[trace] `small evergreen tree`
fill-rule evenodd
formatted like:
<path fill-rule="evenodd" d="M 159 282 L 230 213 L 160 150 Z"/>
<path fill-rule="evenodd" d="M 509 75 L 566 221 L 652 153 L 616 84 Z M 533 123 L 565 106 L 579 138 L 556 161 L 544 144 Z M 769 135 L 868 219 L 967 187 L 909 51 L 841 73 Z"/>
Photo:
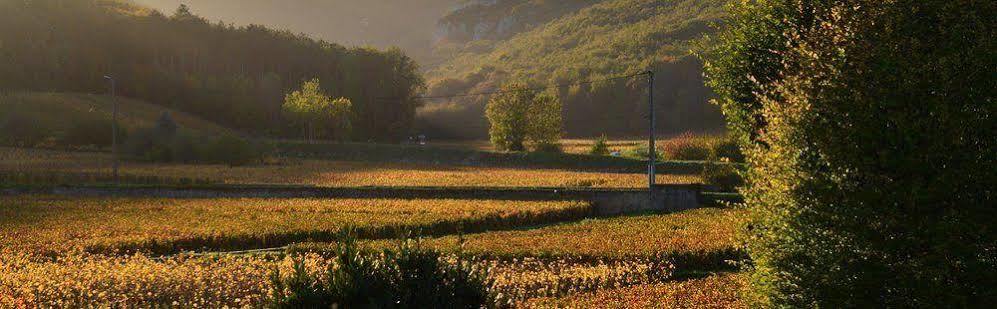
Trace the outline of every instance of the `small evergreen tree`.
<path fill-rule="evenodd" d="M 607 155 L 611 152 L 609 152 L 607 137 L 603 135 L 597 138 L 590 151 L 590 154 L 594 155 L 603 156 Z"/>

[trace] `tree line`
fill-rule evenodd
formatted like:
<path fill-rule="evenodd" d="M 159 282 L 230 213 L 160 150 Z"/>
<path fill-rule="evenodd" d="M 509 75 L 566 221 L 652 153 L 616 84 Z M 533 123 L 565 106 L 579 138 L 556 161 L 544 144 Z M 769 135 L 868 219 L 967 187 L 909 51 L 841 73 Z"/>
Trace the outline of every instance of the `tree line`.
<path fill-rule="evenodd" d="M 0 4 L 0 68 L 0 91 L 37 91 L 105 93 L 109 87 L 104 75 L 112 75 L 117 81 L 117 94 L 185 111 L 245 132 L 287 137 L 302 137 L 307 133 L 283 116 L 282 107 L 286 93 L 313 79 L 321 80 L 321 87 L 327 96 L 349 100 L 351 109 L 349 139 L 387 141 L 398 140 L 410 134 L 416 108 L 421 104 L 415 97 L 425 86 L 414 61 L 397 49 L 383 51 L 361 47 L 351 48 L 257 25 L 236 27 L 219 22 L 211 23 L 182 6 L 169 16 L 155 11 L 116 1 L 41 0 L 17 1 L 2 0 Z"/>

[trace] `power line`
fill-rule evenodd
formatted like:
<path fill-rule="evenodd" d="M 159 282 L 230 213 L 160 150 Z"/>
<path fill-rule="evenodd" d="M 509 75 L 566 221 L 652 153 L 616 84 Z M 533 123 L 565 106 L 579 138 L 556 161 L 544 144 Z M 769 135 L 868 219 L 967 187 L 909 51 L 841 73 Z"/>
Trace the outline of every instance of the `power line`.
<path fill-rule="evenodd" d="M 512 90 L 496 90 L 484 92 L 458 94 L 431 96 L 420 96 L 414 97 L 411 99 L 438 99 L 455 98 L 481 96 L 487 96 L 506 93 L 537 92 L 549 89 L 561 88 L 580 85 L 594 84 L 594 83 L 617 80 L 627 79 L 639 76 L 647 75 L 651 73 L 649 70 L 644 72 L 611 77 L 600 79 L 580 81 L 569 83 L 558 84 L 541 87 L 516 89 Z M 378 100 L 398 100 L 401 98 L 378 98 Z"/>

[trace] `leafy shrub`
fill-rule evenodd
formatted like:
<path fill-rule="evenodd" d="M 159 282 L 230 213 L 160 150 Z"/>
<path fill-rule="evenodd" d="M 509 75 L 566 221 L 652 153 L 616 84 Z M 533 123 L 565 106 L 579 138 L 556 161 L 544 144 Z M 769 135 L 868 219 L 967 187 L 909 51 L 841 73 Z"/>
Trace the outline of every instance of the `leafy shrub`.
<path fill-rule="evenodd" d="M 669 160 L 705 160 L 709 157 L 712 146 L 712 138 L 704 136 L 697 136 L 690 133 L 684 133 L 678 137 L 666 140 L 661 144 L 662 159 Z"/>
<path fill-rule="evenodd" d="M 757 307 L 802 308 L 897 307 L 901 308 L 990 307 L 997 298 L 997 292 L 992 287 L 997 280 L 997 243 L 995 197 L 997 157 L 995 92 L 997 59 L 996 30 L 992 25 L 997 2 L 960 0 L 836 1 L 793 1 L 739 1 L 729 9 L 732 15 L 713 50 L 707 54 L 707 73 L 735 136 L 743 143 L 751 166 L 743 192 L 753 220 L 745 236 L 753 264 L 750 297 Z"/>
<path fill-rule="evenodd" d="M 328 308 L 332 307 L 353 308 L 365 307 L 374 308 L 481 308 L 493 303 L 495 298 L 488 292 L 489 283 L 486 272 L 474 268 L 470 263 L 459 259 L 451 260 L 437 252 L 420 248 L 407 241 L 395 251 L 385 251 L 378 253 L 360 251 L 353 240 L 347 239 L 340 242 L 334 250 L 335 263 L 316 273 L 308 271 L 302 260 L 296 261 L 292 274 L 281 274 L 278 269 L 272 276 L 273 290 L 271 308 Z"/>
<path fill-rule="evenodd" d="M 111 146 L 113 141 L 112 133 L 113 124 L 111 119 L 99 118 L 78 119 L 64 134 L 60 140 L 63 145 L 68 146 L 87 146 L 106 147 Z M 117 141 L 122 144 L 127 138 L 128 133 L 124 127 L 119 125 L 116 131 Z"/>
<path fill-rule="evenodd" d="M 603 135 L 596 140 L 591 149 L 589 153 L 592 155 L 602 156 L 609 155 L 610 153 L 608 145 L 607 136 Z"/>

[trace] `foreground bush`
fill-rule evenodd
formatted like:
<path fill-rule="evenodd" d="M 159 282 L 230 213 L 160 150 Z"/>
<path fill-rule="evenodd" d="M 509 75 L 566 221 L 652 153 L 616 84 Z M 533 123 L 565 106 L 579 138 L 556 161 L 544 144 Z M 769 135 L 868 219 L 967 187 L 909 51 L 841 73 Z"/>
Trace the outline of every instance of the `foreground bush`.
<path fill-rule="evenodd" d="M 834 2 L 781 0 L 777 1 L 743 1 L 731 7 L 732 17 L 707 61 L 708 76 L 736 136 L 747 146 L 750 169 L 745 196 L 754 218 L 746 238 L 754 266 L 751 282 L 755 306 L 792 308 L 921 307 L 987 307 L 997 300 L 997 233 L 993 228 L 997 213 L 994 189 L 997 185 L 997 123 L 994 90 L 997 85 L 997 53 L 995 21 L 997 2 L 958 0 L 855 0 Z"/>
<path fill-rule="evenodd" d="M 334 253 L 336 263 L 327 265 L 317 273 L 308 271 L 308 267 L 303 260 L 296 261 L 291 274 L 274 273 L 272 281 L 274 286 L 271 306 L 275 308 L 328 308 L 332 307 L 355 308 L 480 308 L 494 303 L 494 298 L 489 293 L 489 281 L 487 273 L 462 260 L 447 261 L 444 256 L 436 252 L 420 248 L 407 241 L 396 251 L 384 251 L 379 253 L 361 252 L 352 240 L 346 240 L 339 243 Z"/>

